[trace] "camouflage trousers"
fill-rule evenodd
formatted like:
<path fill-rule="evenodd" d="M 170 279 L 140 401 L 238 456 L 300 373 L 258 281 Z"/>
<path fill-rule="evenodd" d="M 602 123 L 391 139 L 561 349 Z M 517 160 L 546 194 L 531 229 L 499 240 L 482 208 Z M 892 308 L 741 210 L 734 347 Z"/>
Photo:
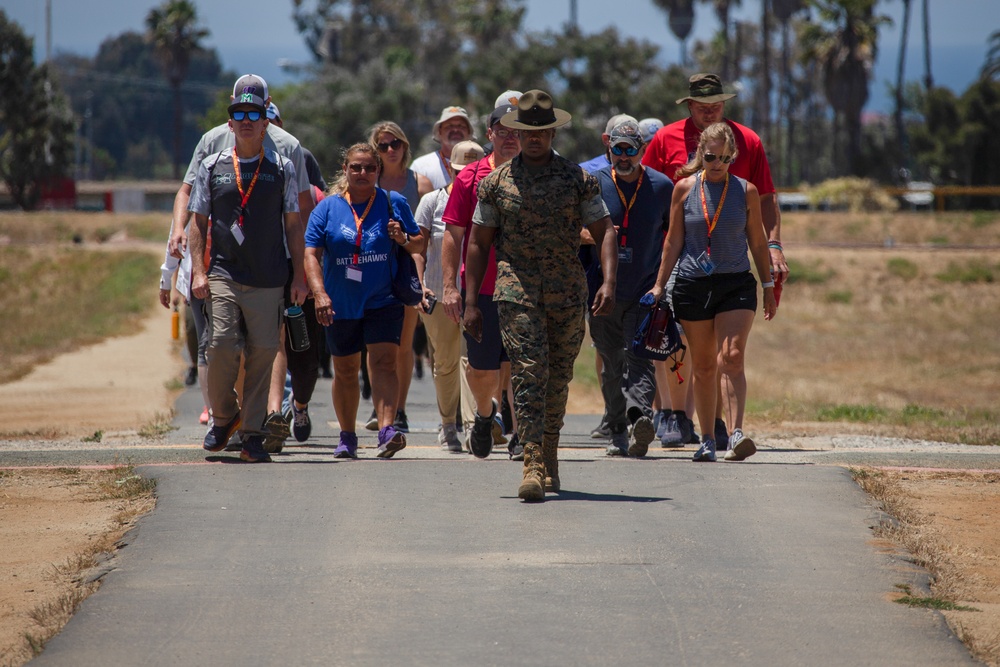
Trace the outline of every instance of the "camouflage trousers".
<path fill-rule="evenodd" d="M 510 359 L 514 409 L 518 424 L 518 436 L 521 443 L 542 443 L 543 435 L 558 436 L 563 425 L 570 382 L 573 376 L 574 363 L 579 353 L 584 335 L 585 304 L 566 308 L 528 307 L 509 302 L 497 302 L 502 341 Z"/>

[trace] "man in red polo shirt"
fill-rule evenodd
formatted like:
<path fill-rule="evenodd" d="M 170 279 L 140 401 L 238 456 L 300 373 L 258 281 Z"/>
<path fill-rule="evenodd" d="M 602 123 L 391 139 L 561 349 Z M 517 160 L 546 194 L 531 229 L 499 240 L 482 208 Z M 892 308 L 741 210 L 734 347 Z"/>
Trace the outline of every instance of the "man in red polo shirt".
<path fill-rule="evenodd" d="M 655 134 L 645 151 L 642 163 L 663 173 L 676 182 L 676 172 L 691 160 L 696 152 L 702 131 L 716 122 L 726 122 L 732 130 L 736 141 L 737 159 L 730 165 L 729 173 L 745 179 L 756 186 L 759 193 L 763 222 L 768 241 L 770 261 L 775 282 L 780 285 L 787 276 L 788 268 L 780 238 L 780 211 L 767 157 L 760 138 L 753 130 L 724 117 L 724 102 L 736 96 L 732 93 L 725 93 L 719 75 L 699 72 L 689 78 L 689 94 L 676 101 L 678 105 L 686 102 L 690 117 L 666 125 Z M 728 442 L 728 434 L 722 418 L 716 421 L 716 439 L 719 450 L 725 449 Z M 666 428 L 673 433 L 663 434 L 664 446 L 677 446 L 683 443 L 673 422 Z M 675 411 L 685 403 L 679 399 L 687 392 L 674 384 L 670 387 L 672 404 Z"/>

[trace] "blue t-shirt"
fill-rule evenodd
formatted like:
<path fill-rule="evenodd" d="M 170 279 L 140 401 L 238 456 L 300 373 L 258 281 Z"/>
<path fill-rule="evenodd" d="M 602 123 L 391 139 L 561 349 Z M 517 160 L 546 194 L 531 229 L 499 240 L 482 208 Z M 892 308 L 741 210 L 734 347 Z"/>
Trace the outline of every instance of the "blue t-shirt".
<path fill-rule="evenodd" d="M 335 320 L 363 318 L 364 311 L 399 304 L 391 292 L 391 262 L 395 262 L 395 243 L 388 235 L 388 218 L 387 193 L 390 199 L 393 211 L 393 218 L 400 221 L 404 230 L 412 237 L 420 234 L 405 197 L 376 188 L 375 200 L 362 225 L 361 249 L 357 249 L 357 226 L 349 204 L 341 195 L 329 196 L 318 203 L 310 217 L 305 237 L 306 247 L 322 248 L 324 252 L 323 265 L 324 287 L 331 300 Z M 361 281 L 349 279 L 348 267 L 361 271 Z M 363 215 L 367 200 L 354 205 L 358 215 Z M 356 251 L 358 256 L 356 265 L 354 261 Z"/>
<path fill-rule="evenodd" d="M 596 175 L 596 172 L 607 167 L 611 164 L 606 154 L 602 154 L 588 160 L 579 164 L 579 166 L 588 172 Z"/>
<path fill-rule="evenodd" d="M 673 184 L 669 178 L 652 168 L 646 166 L 637 194 L 636 189 L 637 182 L 627 183 L 619 179 L 618 186 L 623 194 L 619 196 L 611 174 L 612 167 L 608 166 L 594 173 L 600 183 L 603 199 L 608 208 L 612 222 L 618 229 L 619 258 L 617 275 L 616 300 L 623 302 L 638 301 L 654 284 L 660 264 L 664 235 L 668 227 Z M 625 208 L 620 196 L 625 196 L 626 203 L 632 200 L 634 194 L 635 200 L 630 210 L 627 230 L 623 225 Z"/>

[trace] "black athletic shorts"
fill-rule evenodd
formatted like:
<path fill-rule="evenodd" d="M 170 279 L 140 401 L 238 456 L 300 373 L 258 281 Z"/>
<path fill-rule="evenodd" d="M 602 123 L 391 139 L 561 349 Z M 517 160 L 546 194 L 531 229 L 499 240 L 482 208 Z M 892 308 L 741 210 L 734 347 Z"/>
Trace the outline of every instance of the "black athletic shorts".
<path fill-rule="evenodd" d="M 482 316 L 482 328 L 481 341 L 477 342 L 473 338 L 463 331 L 463 335 L 466 342 L 467 354 L 469 365 L 474 369 L 482 371 L 499 370 L 502 362 L 509 361 L 501 339 L 497 306 L 493 299 L 493 295 L 480 294 L 477 300 Z M 462 294 L 463 304 L 465 298 L 464 289 Z"/>
<path fill-rule="evenodd" d="M 675 282 L 672 299 L 675 316 L 678 320 L 697 321 L 714 319 L 715 315 L 724 312 L 743 309 L 757 311 L 757 282 L 753 274 L 748 271 L 741 273 L 722 273 L 700 278 L 686 278 L 678 276 Z"/>

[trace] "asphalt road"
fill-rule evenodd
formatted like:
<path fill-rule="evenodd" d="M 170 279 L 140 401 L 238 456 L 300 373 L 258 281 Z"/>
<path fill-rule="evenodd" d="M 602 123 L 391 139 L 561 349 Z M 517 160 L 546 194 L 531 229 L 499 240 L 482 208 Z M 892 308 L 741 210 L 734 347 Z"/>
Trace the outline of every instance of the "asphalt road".
<path fill-rule="evenodd" d="M 361 461 L 332 459 L 335 435 L 326 380 L 312 402 L 317 435 L 304 446 L 290 445 L 273 465 L 239 465 L 236 454 L 206 455 L 197 446 L 203 429 L 189 424 L 201 406 L 193 391 L 179 401 L 179 428 L 145 460 L 161 462 L 140 469 L 158 480 L 156 509 L 128 536 L 100 587 L 33 664 L 44 665 L 466 665 L 711 665 L 940 665 L 975 664 L 936 612 L 900 606 L 888 600 L 898 585 L 925 586 L 927 576 L 903 555 L 874 540 L 870 528 L 882 518 L 838 463 L 853 452 L 878 457 L 884 447 L 765 447 L 747 463 L 694 464 L 689 451 L 654 449 L 646 460 L 608 459 L 588 434 L 597 417 L 571 416 L 564 431 L 561 473 L 564 491 L 534 506 L 515 498 L 521 468 L 499 452 L 485 462 L 441 451 L 435 446 L 432 383 L 415 380 L 410 403 L 411 443 L 391 461 L 374 459 L 374 434 L 363 435 Z M 1000 468 L 990 451 L 947 447 L 933 455 Z M 937 448 L 894 442 L 892 456 L 911 462 Z M 79 456 L 97 461 L 109 453 L 92 445 Z M 72 453 L 64 449 L 21 454 L 56 457 Z"/>

